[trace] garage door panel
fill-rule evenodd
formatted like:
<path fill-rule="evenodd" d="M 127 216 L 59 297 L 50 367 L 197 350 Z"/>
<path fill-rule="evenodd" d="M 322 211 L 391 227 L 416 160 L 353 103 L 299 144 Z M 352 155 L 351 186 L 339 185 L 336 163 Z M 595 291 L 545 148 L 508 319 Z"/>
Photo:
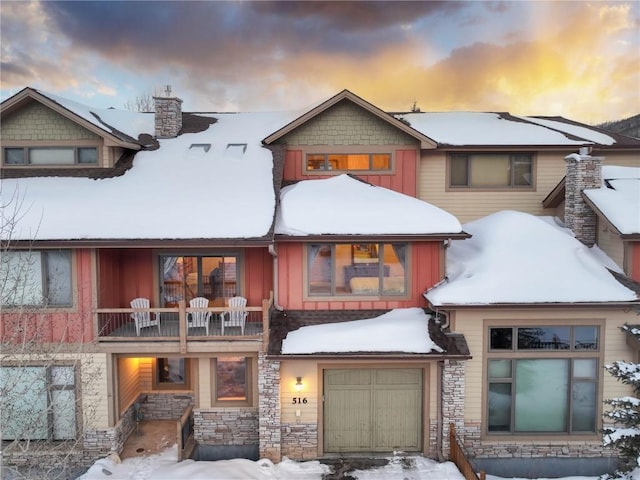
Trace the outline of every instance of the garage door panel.
<path fill-rule="evenodd" d="M 343 370 L 325 370 L 324 377 L 325 382 L 324 389 L 325 396 L 324 411 L 324 448 L 326 452 L 351 452 L 404 450 L 409 451 L 421 451 L 422 415 L 422 369 L 347 369 Z"/>
<path fill-rule="evenodd" d="M 420 370 L 410 369 L 379 369 L 375 371 L 375 381 L 378 386 L 382 386 L 386 385 L 390 386 L 401 385 L 413 385 L 417 386 L 421 384 L 422 376 Z"/>
<path fill-rule="evenodd" d="M 368 370 L 355 369 L 357 370 L 330 370 L 325 373 L 325 384 L 329 386 L 338 387 L 342 386 L 349 387 L 360 385 L 370 385 L 372 382 L 372 372 Z"/>
<path fill-rule="evenodd" d="M 326 396 L 325 403 L 326 410 L 333 413 L 327 416 L 325 424 L 325 441 L 327 446 L 336 452 L 347 451 L 367 451 L 371 449 L 372 426 L 370 422 L 371 402 L 371 389 L 359 390 L 354 388 L 337 390 Z"/>
<path fill-rule="evenodd" d="M 415 390 L 376 390 L 374 403 L 375 407 L 375 433 L 374 444 L 377 451 L 401 450 L 420 450 L 420 429 L 422 404 L 421 391 Z"/>

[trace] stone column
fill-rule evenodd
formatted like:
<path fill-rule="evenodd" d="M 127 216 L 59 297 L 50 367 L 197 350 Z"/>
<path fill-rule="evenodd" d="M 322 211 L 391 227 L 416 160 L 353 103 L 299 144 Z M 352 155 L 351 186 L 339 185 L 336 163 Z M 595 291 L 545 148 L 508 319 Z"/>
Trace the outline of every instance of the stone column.
<path fill-rule="evenodd" d="M 258 358 L 258 384 L 259 406 L 259 449 L 261 458 L 267 458 L 274 462 L 281 462 L 281 420 L 280 397 L 280 362 L 276 361 L 266 360 L 266 353 L 259 353 Z"/>
<path fill-rule="evenodd" d="M 599 188 L 602 186 L 602 169 L 603 157 L 593 157 L 587 154 L 573 154 L 565 157 L 566 167 L 565 192 L 565 224 L 574 234 L 576 238 L 589 247 L 595 245 L 597 230 L 597 215 L 586 203 L 582 194 L 583 190 Z"/>
<path fill-rule="evenodd" d="M 465 365 L 464 361 L 452 360 L 445 360 L 442 373 L 442 428 L 443 454 L 447 459 L 450 451 L 449 442 L 449 424 L 454 423 L 457 432 L 459 436 L 463 436 L 464 432 L 464 412 L 465 378 Z"/>

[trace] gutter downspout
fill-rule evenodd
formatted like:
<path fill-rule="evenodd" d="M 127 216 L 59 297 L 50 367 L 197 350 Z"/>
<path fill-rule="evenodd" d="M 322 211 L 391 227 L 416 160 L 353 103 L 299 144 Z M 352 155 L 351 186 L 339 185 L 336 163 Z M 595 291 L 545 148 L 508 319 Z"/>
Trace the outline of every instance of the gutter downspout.
<path fill-rule="evenodd" d="M 278 311 L 282 312 L 284 309 L 278 302 L 279 297 L 278 292 L 278 267 L 277 254 L 274 243 L 270 243 L 268 247 L 269 254 L 273 257 L 273 295 L 274 293 L 273 307 Z"/>

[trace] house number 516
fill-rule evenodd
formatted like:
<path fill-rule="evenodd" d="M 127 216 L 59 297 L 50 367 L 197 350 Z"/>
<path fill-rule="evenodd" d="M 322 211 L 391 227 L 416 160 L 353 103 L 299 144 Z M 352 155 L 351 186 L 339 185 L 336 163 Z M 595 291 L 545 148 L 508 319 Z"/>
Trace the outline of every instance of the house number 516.
<path fill-rule="evenodd" d="M 293 397 L 292 400 L 292 404 L 307 404 L 308 402 L 307 398 L 305 396 L 304 398 L 298 397 Z"/>

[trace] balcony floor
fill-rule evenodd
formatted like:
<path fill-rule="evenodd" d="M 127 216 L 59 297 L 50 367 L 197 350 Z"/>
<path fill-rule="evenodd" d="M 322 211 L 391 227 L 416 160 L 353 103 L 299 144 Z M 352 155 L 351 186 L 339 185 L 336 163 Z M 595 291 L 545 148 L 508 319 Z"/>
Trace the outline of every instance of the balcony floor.
<path fill-rule="evenodd" d="M 156 326 L 142 328 L 140 332 L 140 337 L 179 337 L 179 325 L 178 314 L 170 314 L 163 313 L 160 322 L 160 334 Z M 136 337 L 135 323 L 132 321 L 108 333 L 107 337 Z M 216 336 L 222 336 L 221 322 L 218 315 L 214 315 L 210 322 L 209 331 L 209 337 Z M 262 323 L 247 322 L 245 326 L 244 336 L 254 336 L 262 334 Z M 204 326 L 196 328 L 189 328 L 187 333 L 188 337 L 207 337 Z M 225 331 L 224 336 L 238 336 L 242 335 L 239 327 L 225 327 Z"/>

